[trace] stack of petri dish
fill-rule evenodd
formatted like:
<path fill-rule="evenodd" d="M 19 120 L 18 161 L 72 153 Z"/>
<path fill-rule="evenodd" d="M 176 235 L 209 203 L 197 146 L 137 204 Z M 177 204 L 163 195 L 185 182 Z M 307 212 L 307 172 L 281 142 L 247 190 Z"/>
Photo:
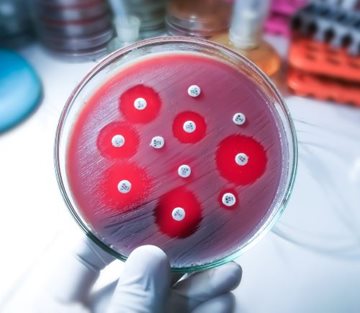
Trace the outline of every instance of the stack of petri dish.
<path fill-rule="evenodd" d="M 64 57 L 73 58 L 82 58 L 87 59 L 100 56 L 106 52 L 106 46 L 113 36 L 113 30 L 111 22 L 111 15 L 108 4 L 106 0 L 37 0 L 35 10 L 38 34 L 43 44 L 52 52 Z"/>
<path fill-rule="evenodd" d="M 124 1 L 127 11 L 128 15 L 133 15 L 139 18 L 141 22 L 140 29 L 140 38 L 148 38 L 160 35 L 165 32 L 165 22 L 166 4 L 167 0 L 133 0 L 131 1 Z"/>

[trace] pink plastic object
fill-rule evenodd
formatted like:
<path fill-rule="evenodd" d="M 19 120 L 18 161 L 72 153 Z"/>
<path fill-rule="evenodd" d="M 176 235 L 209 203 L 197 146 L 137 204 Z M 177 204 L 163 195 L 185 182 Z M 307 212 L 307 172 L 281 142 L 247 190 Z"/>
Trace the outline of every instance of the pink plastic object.
<path fill-rule="evenodd" d="M 305 5 L 309 1 L 305 0 L 272 0 L 272 2 L 269 17 L 265 25 L 265 29 L 267 32 L 288 37 L 290 33 L 290 29 L 289 25 L 291 16 L 299 9 Z"/>

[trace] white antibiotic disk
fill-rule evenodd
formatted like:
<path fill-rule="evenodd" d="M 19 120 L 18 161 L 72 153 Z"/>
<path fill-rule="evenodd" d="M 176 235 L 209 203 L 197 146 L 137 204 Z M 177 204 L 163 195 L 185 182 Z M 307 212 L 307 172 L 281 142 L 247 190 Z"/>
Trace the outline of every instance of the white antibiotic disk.
<path fill-rule="evenodd" d="M 235 124 L 238 125 L 243 125 L 245 123 L 246 119 L 245 115 L 242 113 L 238 112 L 233 115 L 233 119 L 232 119 Z"/>
<path fill-rule="evenodd" d="M 176 221 L 182 221 L 184 219 L 186 214 L 184 209 L 180 207 L 175 207 L 177 208 L 173 209 L 172 214 L 172 218 Z"/>
<path fill-rule="evenodd" d="M 179 165 L 178 171 L 178 175 L 183 178 L 186 178 L 190 176 L 191 174 L 191 170 L 190 166 L 189 166 L 185 164 L 184 164 L 180 166 Z"/>
<path fill-rule="evenodd" d="M 156 149 L 160 149 L 164 147 L 165 143 L 165 139 L 161 136 L 157 136 L 153 137 L 151 141 L 150 146 Z"/>
<path fill-rule="evenodd" d="M 183 130 L 188 133 L 192 133 L 196 130 L 196 126 L 195 122 L 191 121 L 186 121 L 183 125 Z"/>
<path fill-rule="evenodd" d="M 201 90 L 199 86 L 195 85 L 191 85 L 188 89 L 188 95 L 192 97 L 197 97 L 201 94 Z"/>
<path fill-rule="evenodd" d="M 236 203 L 236 198 L 234 194 L 230 193 L 225 193 L 222 197 L 222 202 L 225 206 L 230 207 L 234 206 Z"/>
<path fill-rule="evenodd" d="M 238 166 L 243 166 L 247 164 L 249 160 L 249 157 L 244 153 L 240 153 L 235 156 L 235 160 L 236 164 L 240 165 Z"/>
<path fill-rule="evenodd" d="M 124 136 L 123 136 L 119 134 L 113 136 L 111 142 L 113 146 L 114 147 L 119 148 L 117 147 L 121 147 L 125 144 L 125 140 Z"/>
<path fill-rule="evenodd" d="M 125 193 L 123 194 L 130 192 L 132 185 L 130 181 L 126 180 L 121 180 L 118 184 L 118 191 L 121 193 Z"/>
<path fill-rule="evenodd" d="M 143 98 L 138 98 L 136 99 L 135 99 L 134 103 L 134 107 L 138 110 L 144 110 L 147 106 L 147 101 Z"/>

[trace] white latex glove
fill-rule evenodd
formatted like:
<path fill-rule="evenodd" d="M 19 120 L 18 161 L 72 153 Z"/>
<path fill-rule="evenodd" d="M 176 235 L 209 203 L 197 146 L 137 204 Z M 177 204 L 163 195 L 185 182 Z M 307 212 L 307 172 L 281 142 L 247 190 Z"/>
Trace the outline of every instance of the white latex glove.
<path fill-rule="evenodd" d="M 112 261 L 113 257 L 94 244 L 90 239 L 86 239 L 73 253 L 58 261 L 58 269 L 54 268 L 56 275 L 50 279 L 50 284 L 47 289 L 47 301 L 42 300 L 35 312 L 68 313 L 88 312 L 109 313 L 184 313 L 233 312 L 234 300 L 230 291 L 238 286 L 242 273 L 241 267 L 235 263 L 229 263 L 218 268 L 192 274 L 176 282 L 179 275 L 171 274 L 168 259 L 164 252 L 155 246 L 143 246 L 134 250 L 129 257 L 124 266 L 121 276 L 116 284 L 112 284 L 92 295 L 91 290 L 98 277 L 101 270 Z"/>
<path fill-rule="evenodd" d="M 193 274 L 173 284 L 172 281 L 176 281 L 179 275 L 171 274 L 168 259 L 164 252 L 155 246 L 143 246 L 133 251 L 126 263 L 122 274 L 113 293 L 108 307 L 106 313 L 158 313 L 162 312 L 171 313 L 183 313 L 192 312 L 197 313 L 220 312 L 218 313 L 232 312 L 234 304 L 234 300 L 230 291 L 237 287 L 240 282 L 242 271 L 239 265 L 235 263 L 229 263 L 221 267 Z"/>

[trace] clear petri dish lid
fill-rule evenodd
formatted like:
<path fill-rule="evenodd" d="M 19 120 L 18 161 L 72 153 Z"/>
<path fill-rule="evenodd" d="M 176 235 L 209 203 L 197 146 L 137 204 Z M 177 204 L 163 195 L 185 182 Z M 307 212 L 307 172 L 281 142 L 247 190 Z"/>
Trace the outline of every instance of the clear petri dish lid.
<path fill-rule="evenodd" d="M 353 258 L 358 259 L 360 255 L 360 212 L 359 208 L 360 198 L 360 147 L 358 143 L 360 139 L 358 121 L 357 112 L 351 112 L 352 117 L 340 114 L 336 114 L 336 123 L 332 122 L 333 116 L 324 116 L 323 122 L 300 119 L 295 119 L 299 142 L 299 171 L 291 200 L 286 211 L 272 231 L 281 237 L 292 243 L 315 252 L 338 258 Z"/>
<path fill-rule="evenodd" d="M 123 261 L 135 247 L 145 244 L 154 244 L 163 249 L 169 257 L 173 271 L 187 272 L 213 267 L 232 260 L 260 239 L 275 223 L 284 209 L 291 192 L 296 170 L 297 152 L 295 132 L 286 107 L 279 94 L 268 78 L 245 58 L 219 45 L 210 42 L 180 37 L 161 37 L 137 43 L 112 54 L 99 63 L 84 79 L 71 95 L 60 118 L 55 145 L 55 165 L 58 182 L 66 203 L 74 218 L 91 239 Z"/>

